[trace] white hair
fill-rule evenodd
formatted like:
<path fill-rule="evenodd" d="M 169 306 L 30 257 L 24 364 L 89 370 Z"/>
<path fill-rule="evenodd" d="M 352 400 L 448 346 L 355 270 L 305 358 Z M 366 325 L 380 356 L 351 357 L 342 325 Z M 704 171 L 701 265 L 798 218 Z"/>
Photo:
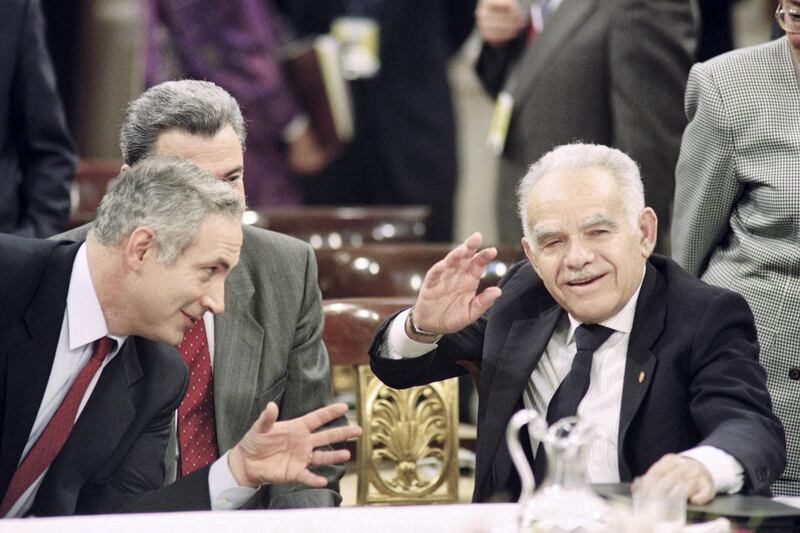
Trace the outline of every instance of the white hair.
<path fill-rule="evenodd" d="M 524 235 L 528 241 L 532 242 L 530 232 L 529 202 L 532 189 L 543 177 L 554 172 L 570 172 L 595 167 L 605 169 L 617 182 L 620 188 L 623 205 L 632 228 L 636 227 L 640 216 L 645 207 L 643 186 L 638 166 L 628 155 L 617 149 L 602 145 L 575 143 L 556 147 L 532 164 L 525 176 L 520 180 L 517 191 L 518 211 L 522 222 Z"/>
<path fill-rule="evenodd" d="M 172 264 L 195 239 L 201 225 L 210 215 L 220 214 L 240 221 L 243 209 L 238 195 L 230 186 L 218 180 L 210 173 L 185 160 L 172 156 L 153 156 L 140 161 L 114 179 L 99 206 L 88 238 L 106 246 L 118 245 L 138 227 L 147 226 L 153 229 L 158 247 L 158 260 L 166 264 Z"/>

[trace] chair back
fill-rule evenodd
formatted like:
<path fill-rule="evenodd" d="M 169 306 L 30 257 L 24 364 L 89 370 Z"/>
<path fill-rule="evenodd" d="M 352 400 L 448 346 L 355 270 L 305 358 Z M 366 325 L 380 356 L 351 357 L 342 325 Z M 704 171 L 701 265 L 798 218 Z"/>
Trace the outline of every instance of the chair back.
<path fill-rule="evenodd" d="M 323 336 L 329 354 L 332 367 L 343 366 L 354 367 L 357 373 L 356 406 L 358 422 L 364 431 L 357 444 L 357 504 L 389 504 L 450 503 L 458 501 L 458 388 L 456 378 L 402 390 L 391 389 L 377 379 L 370 370 L 368 351 L 377 328 L 385 319 L 414 303 L 412 298 L 351 298 L 324 301 L 325 326 Z"/>
<path fill-rule="evenodd" d="M 119 174 L 121 165 L 119 161 L 112 160 L 80 159 L 71 190 L 71 207 L 67 230 L 90 222 L 94 219 L 96 210 L 111 180 Z"/>

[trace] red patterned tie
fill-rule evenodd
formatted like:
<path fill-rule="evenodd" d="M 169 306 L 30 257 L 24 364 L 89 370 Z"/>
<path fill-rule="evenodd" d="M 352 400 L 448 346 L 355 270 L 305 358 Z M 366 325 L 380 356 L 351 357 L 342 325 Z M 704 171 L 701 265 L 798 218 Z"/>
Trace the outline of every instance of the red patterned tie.
<path fill-rule="evenodd" d="M 106 336 L 97 341 L 92 355 L 68 390 L 60 405 L 31 449 L 17 469 L 13 476 L 0 506 L 0 517 L 5 516 L 14 504 L 27 489 L 47 469 L 61 449 L 70 433 L 75 421 L 78 408 L 89 384 L 97 372 L 106 356 L 112 349 L 115 341 Z"/>
<path fill-rule="evenodd" d="M 183 340 L 177 348 L 189 367 L 189 386 L 185 396 L 178 409 L 178 438 L 180 450 L 180 461 L 179 476 L 185 476 L 209 464 L 218 458 L 219 454 L 216 442 L 215 420 L 213 406 L 213 380 L 204 319 L 200 319 L 194 326 L 185 333 Z"/>

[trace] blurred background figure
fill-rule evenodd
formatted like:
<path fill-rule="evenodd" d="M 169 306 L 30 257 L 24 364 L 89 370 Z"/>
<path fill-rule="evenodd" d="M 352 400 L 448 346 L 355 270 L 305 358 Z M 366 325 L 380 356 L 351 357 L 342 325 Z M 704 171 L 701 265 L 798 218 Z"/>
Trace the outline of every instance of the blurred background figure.
<path fill-rule="evenodd" d="M 279 47 L 288 37 L 283 34 L 281 21 L 269 0 L 214 0 L 210 1 L 148 0 L 146 82 L 147 87 L 169 80 L 188 78 L 211 81 L 225 88 L 241 105 L 247 124 L 248 135 L 244 166 L 248 169 L 246 192 L 248 204 L 252 207 L 300 204 L 302 192 L 290 173 L 305 174 L 317 171 L 328 161 L 328 154 L 318 145 L 308 122 L 290 88 L 286 83 L 279 63 Z"/>
<path fill-rule="evenodd" d="M 38 0 L 1 0 L 0 18 L 0 232 L 29 237 L 46 237 L 62 231 L 70 210 L 70 187 L 75 171 L 76 155 L 71 136 L 68 130 L 57 88 L 55 76 L 45 41 L 45 26 Z"/>
<path fill-rule="evenodd" d="M 555 146 L 579 140 L 620 148 L 640 164 L 647 202 L 658 213 L 658 252 L 669 251 L 668 234 L 675 168 L 685 119 L 681 101 L 695 46 L 694 23 L 689 0 L 526 0 L 479 0 L 475 19 L 484 44 L 476 69 L 488 93 L 499 97 L 496 115 L 505 115 L 509 122 L 493 126 L 492 134 L 503 140 L 495 146 L 500 155 L 496 210 L 501 243 L 518 243 L 523 234 L 516 210 L 515 185 L 531 163 Z"/>
<path fill-rule="evenodd" d="M 704 61 L 722 53 L 729 51 L 733 48 L 733 31 L 731 17 L 732 7 L 736 0 L 697 0 L 700 26 L 698 37 L 698 44 L 696 56 L 698 61 Z"/>
<path fill-rule="evenodd" d="M 472 29 L 475 0 L 354 0 L 321 2 L 314 0 L 283 0 L 279 3 L 288 15 L 293 28 L 299 36 L 328 33 L 334 21 L 343 17 L 357 17 L 370 20 L 378 28 L 377 50 L 379 71 L 365 74 L 351 82 L 355 124 L 355 138 L 342 153 L 319 173 L 302 179 L 305 204 L 424 204 L 433 208 L 426 237 L 434 241 L 452 241 L 454 193 L 457 179 L 455 122 L 447 73 L 447 61 L 458 49 Z"/>
<path fill-rule="evenodd" d="M 766 44 L 734 51 L 693 67 L 687 87 L 686 106 L 689 123 L 684 134 L 676 173 L 675 218 L 672 241 L 675 259 L 690 272 L 713 284 L 732 289 L 745 296 L 755 316 L 761 350 L 760 361 L 765 366 L 775 411 L 785 426 L 787 442 L 787 468 L 773 487 L 774 494 L 800 496 L 800 340 L 795 315 L 800 306 L 800 226 L 800 119 L 796 109 L 800 94 L 798 80 L 800 69 L 800 0 L 780 0 L 776 17 L 787 36 Z"/>

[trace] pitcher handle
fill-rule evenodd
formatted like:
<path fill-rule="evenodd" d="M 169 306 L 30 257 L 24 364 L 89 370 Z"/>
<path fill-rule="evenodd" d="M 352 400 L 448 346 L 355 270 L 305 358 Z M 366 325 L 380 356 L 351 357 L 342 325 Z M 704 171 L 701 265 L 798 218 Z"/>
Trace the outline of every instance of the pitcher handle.
<path fill-rule="evenodd" d="M 524 509 L 533 492 L 534 486 L 534 478 L 532 470 L 520 443 L 519 436 L 519 432 L 523 426 L 535 422 L 537 431 L 543 438 L 546 433 L 547 429 L 546 423 L 539 413 L 533 409 L 523 409 L 514 414 L 507 425 L 506 438 L 511 458 L 521 479 L 522 485 L 520 496 L 518 502 L 520 506 Z"/>

